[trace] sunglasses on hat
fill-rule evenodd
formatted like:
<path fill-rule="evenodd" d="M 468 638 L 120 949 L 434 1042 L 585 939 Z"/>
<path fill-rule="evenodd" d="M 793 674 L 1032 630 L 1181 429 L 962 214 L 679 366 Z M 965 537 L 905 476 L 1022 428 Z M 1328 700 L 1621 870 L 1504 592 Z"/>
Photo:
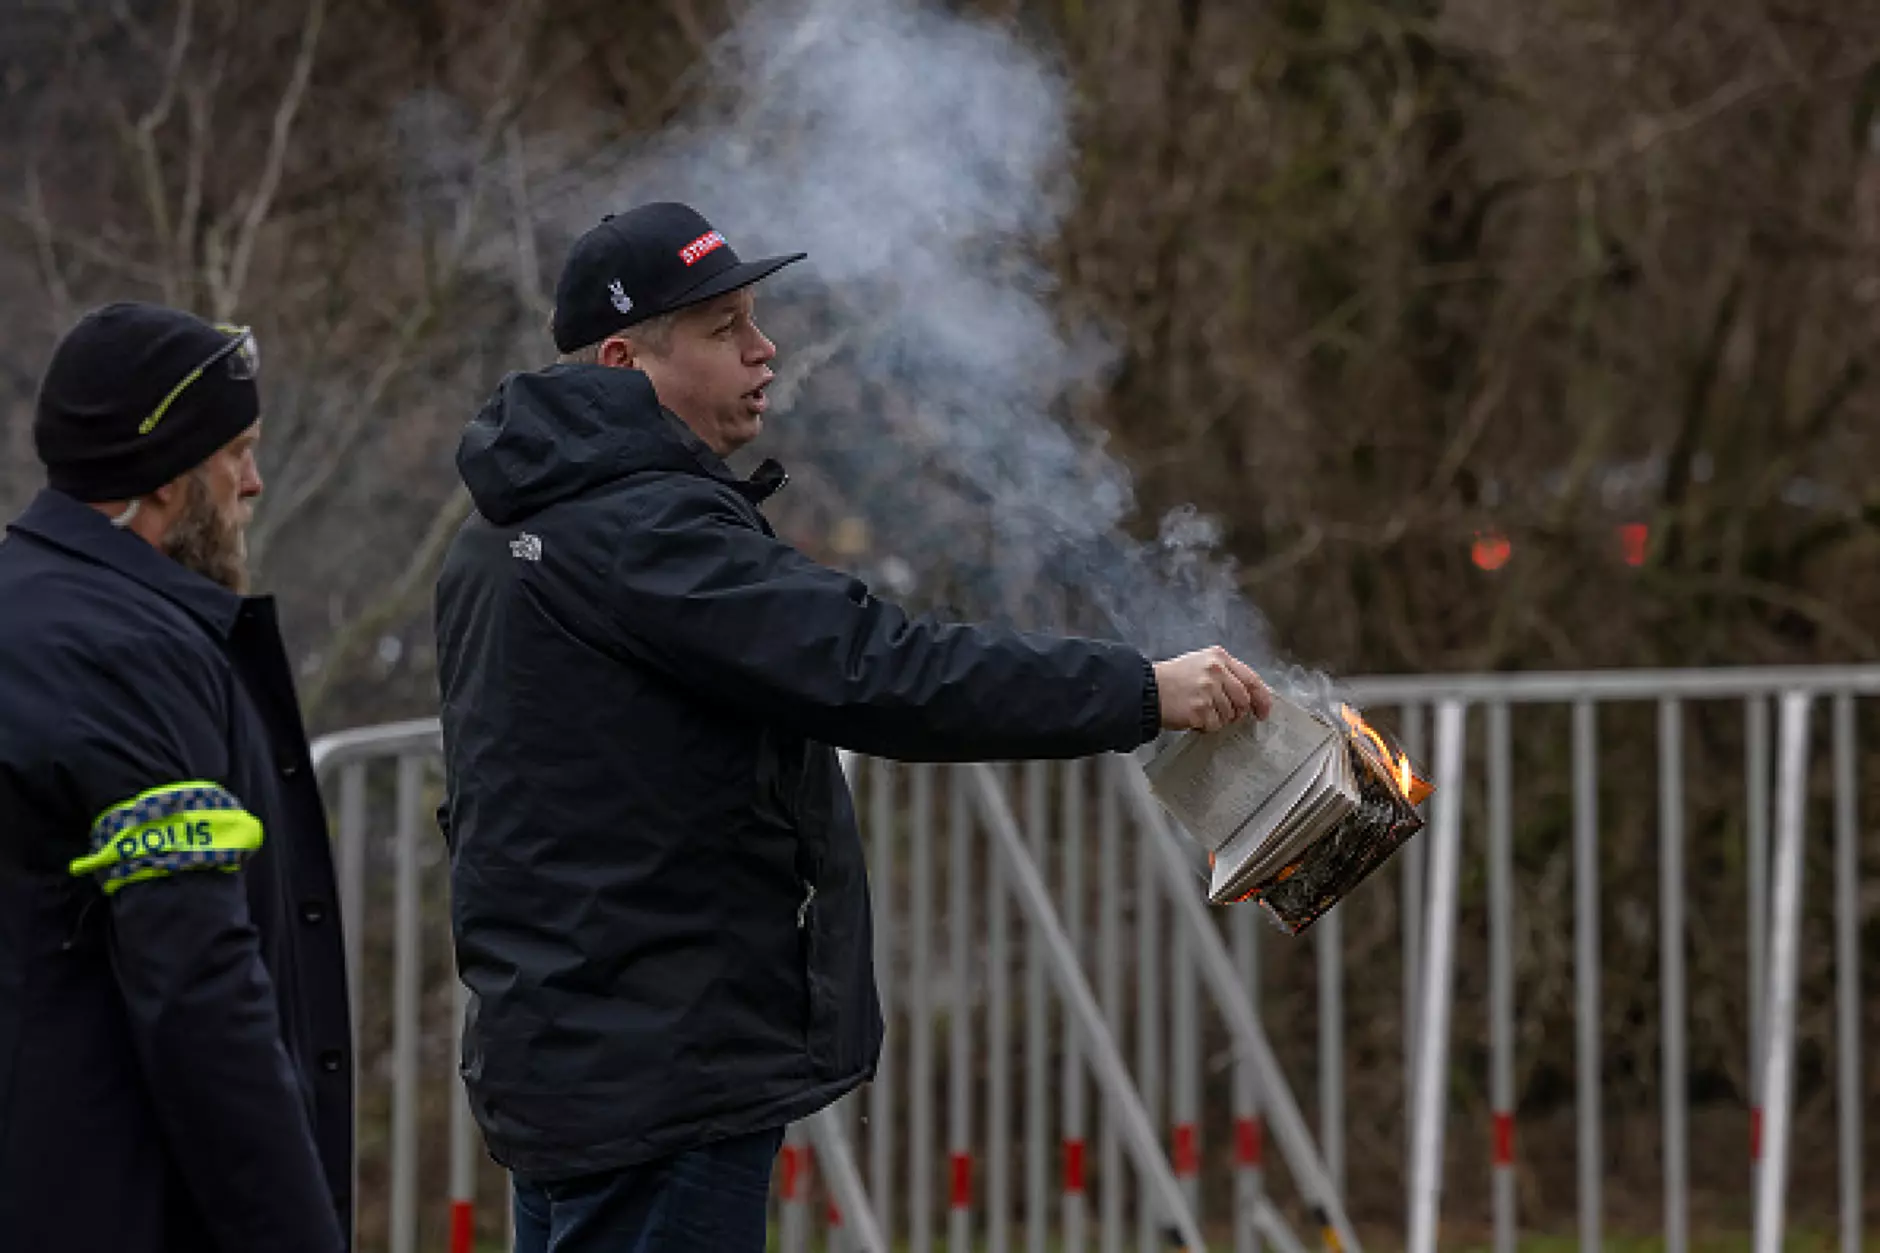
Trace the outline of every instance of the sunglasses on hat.
<path fill-rule="evenodd" d="M 259 375 L 259 344 L 251 328 L 218 323 L 216 329 L 229 337 L 228 341 L 183 377 L 154 410 L 138 427 L 139 434 L 149 434 L 188 387 L 217 365 L 226 362 L 226 371 L 235 380 L 252 381 Z"/>

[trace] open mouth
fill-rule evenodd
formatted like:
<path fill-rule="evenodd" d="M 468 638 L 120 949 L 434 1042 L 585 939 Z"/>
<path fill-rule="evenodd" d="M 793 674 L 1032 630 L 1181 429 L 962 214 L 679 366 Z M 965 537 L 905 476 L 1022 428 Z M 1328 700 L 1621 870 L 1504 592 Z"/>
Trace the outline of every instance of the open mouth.
<path fill-rule="evenodd" d="M 765 382 L 745 393 L 742 398 L 748 407 L 754 412 L 760 414 L 767 410 L 768 406 L 767 388 L 772 380 L 767 378 Z"/>

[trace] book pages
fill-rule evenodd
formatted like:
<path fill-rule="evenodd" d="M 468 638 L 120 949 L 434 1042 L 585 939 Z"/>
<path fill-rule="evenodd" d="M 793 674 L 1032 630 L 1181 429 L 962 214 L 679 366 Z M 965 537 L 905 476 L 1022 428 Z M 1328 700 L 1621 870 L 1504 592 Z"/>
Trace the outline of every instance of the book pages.
<path fill-rule="evenodd" d="M 1357 808 L 1358 798 L 1347 752 L 1341 742 L 1325 753 L 1302 787 L 1280 805 L 1265 807 L 1261 818 L 1248 824 L 1231 842 L 1216 854 L 1209 898 L 1217 903 L 1236 900 L 1280 872 Z"/>
<path fill-rule="evenodd" d="M 1295 829 L 1300 808 L 1309 803 L 1316 789 L 1320 788 L 1329 760 L 1338 755 L 1334 746 L 1327 746 L 1298 770 L 1260 805 L 1235 834 L 1215 853 L 1216 876 L 1241 877 L 1266 860 L 1274 849 L 1286 843 L 1289 832 Z"/>
<path fill-rule="evenodd" d="M 1268 850 L 1264 850 L 1249 868 L 1249 874 L 1256 883 L 1276 875 L 1351 813 L 1358 805 L 1357 787 L 1350 768 L 1350 756 L 1341 742 L 1331 754 L 1314 788 L 1287 818 Z"/>
<path fill-rule="evenodd" d="M 1168 811 L 1210 851 L 1217 851 L 1237 835 L 1264 803 L 1331 745 L 1343 745 L 1339 732 L 1295 703 L 1276 696 L 1268 719 L 1246 719 L 1209 734 L 1187 733 L 1144 766 L 1150 783 Z"/>

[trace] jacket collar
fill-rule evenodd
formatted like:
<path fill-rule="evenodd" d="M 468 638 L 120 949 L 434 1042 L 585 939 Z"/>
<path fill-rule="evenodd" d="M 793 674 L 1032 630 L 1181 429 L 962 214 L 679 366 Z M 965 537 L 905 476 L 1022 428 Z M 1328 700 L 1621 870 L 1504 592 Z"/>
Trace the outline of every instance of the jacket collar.
<path fill-rule="evenodd" d="M 675 414 L 661 405 L 650 380 L 642 371 L 589 364 L 557 364 L 544 369 L 508 374 L 461 435 L 456 455 L 457 468 L 480 514 L 499 527 L 516 523 L 547 506 L 642 472 L 669 472 L 699 476 L 728 487 L 754 507 L 770 497 L 784 484 L 782 467 L 769 461 L 749 478 L 741 478 Z"/>
<path fill-rule="evenodd" d="M 6 529 L 25 534 L 137 581 L 192 614 L 224 641 L 231 636 L 244 603 L 244 597 L 181 565 L 135 534 L 112 526 L 108 518 L 91 507 L 49 486 L 43 490 Z"/>
<path fill-rule="evenodd" d="M 722 458 L 677 415 L 661 406 L 659 411 L 679 442 L 693 457 L 708 476 L 728 484 L 754 505 L 760 504 L 788 484 L 789 476 L 779 461 L 768 457 L 756 467 L 748 478 L 740 478 Z"/>

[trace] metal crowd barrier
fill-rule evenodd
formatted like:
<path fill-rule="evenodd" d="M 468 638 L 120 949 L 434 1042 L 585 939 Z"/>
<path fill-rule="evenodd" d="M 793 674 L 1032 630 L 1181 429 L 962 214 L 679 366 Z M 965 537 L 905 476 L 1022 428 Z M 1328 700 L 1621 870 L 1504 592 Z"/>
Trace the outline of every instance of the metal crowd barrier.
<path fill-rule="evenodd" d="M 1361 1248 L 1258 1025 L 1244 968 L 1225 947 L 1198 893 L 1200 880 L 1131 762 L 1118 758 L 1056 766 L 936 768 L 847 759 L 867 817 L 876 888 L 882 983 L 893 1039 L 877 1082 L 788 1136 L 778 1171 L 778 1223 L 784 1250 L 800 1250 L 818 1236 L 831 1247 L 885 1251 L 896 1218 L 914 1250 L 932 1248 L 942 1188 L 948 1248 L 966 1249 L 981 1221 L 994 1249 L 1013 1247 L 1012 1160 L 1014 1121 L 1012 1043 L 1024 1041 L 1024 1247 L 1042 1250 L 1048 1229 L 1061 1224 L 1067 1250 L 1084 1248 L 1087 1233 L 1118 1249 L 1127 1201 L 1138 1246 L 1205 1249 L 1198 1214 L 1198 978 L 1239 1042 L 1242 1110 L 1237 1131 L 1239 1248 L 1302 1248 L 1260 1186 L 1260 1140 L 1252 1094 L 1263 1093 L 1294 1177 L 1309 1181 L 1312 1206 L 1353 1251 Z M 356 1006 L 369 1012 L 374 963 L 363 942 L 382 907 L 372 901 L 366 796 L 375 762 L 395 761 L 390 909 L 393 917 L 388 1192 L 384 1248 L 411 1253 L 421 1241 L 419 1113 L 428 1090 L 448 1090 L 450 1231 L 453 1253 L 470 1248 L 479 1147 L 450 1069 L 462 1010 L 461 984 L 448 982 L 451 1056 L 422 1067 L 424 937 L 448 951 L 441 913 L 425 923 L 425 877 L 441 875 L 441 842 L 431 825 L 437 725 L 426 721 L 339 734 L 316 745 L 316 769 L 339 796 L 338 859 Z M 1096 933 L 1075 908 L 1067 921 L 1038 863 L 1048 823 L 1081 834 L 1092 802 L 1100 837 Z M 1133 1074 L 1118 1043 L 1123 1010 L 1118 951 L 1126 881 L 1137 912 L 1137 1067 Z M 1165 1033 L 1172 1027 L 1174 1140 L 1165 1151 L 1156 1117 Z M 989 1095 L 980 1138 L 973 1137 L 975 1069 L 986 1059 Z M 850 1146 L 857 1111 L 867 1120 L 867 1186 Z M 1083 878 L 1082 841 L 1066 838 L 1065 873 Z M 1156 1004 L 1165 972 L 1175 982 L 1172 1025 Z M 945 1136 L 934 1125 L 935 1086 L 948 1091 Z M 1087 1179 L 1104 1182 L 1100 1213 L 1086 1208 Z M 1129 869 L 1120 861 L 1127 818 L 1137 841 Z M 1086 1155 L 1086 1124 L 1101 1124 L 1094 1163 Z M 1002 775 L 1017 774 L 1025 822 Z M 827 1204 L 812 1206 L 811 1175 L 821 1178 Z M 1238 927 L 1243 957 L 1252 943 L 1250 915 Z M 371 1082 L 372 1048 L 363 1048 L 362 1087 Z M 1022 942 L 1022 996 L 1010 977 Z M 905 860 L 907 882 L 895 891 L 894 865 Z M 1103 973 L 1100 992 L 1084 975 L 1092 964 Z M 1062 1054 L 1055 1075 L 1047 1064 L 1047 1046 Z M 934 1057 L 944 1028 L 945 1067 Z M 1167 936 L 1156 910 L 1168 905 Z M 375 1247 L 376 1223 L 360 1244 Z M 1025 1015 L 1015 1038 L 1014 1008 Z"/>
<path fill-rule="evenodd" d="M 1130 758 L 1051 764 L 933 767 L 848 758 L 875 889 L 878 976 L 890 1032 L 877 1082 L 788 1134 L 777 1174 L 775 1221 L 781 1248 L 878 1251 L 1204 1248 L 1203 1235 L 1230 1239 L 1235 1253 L 1360 1245 L 1343 1205 L 1348 1146 L 1342 919 L 1335 909 L 1304 940 L 1317 964 L 1316 1136 L 1270 1049 L 1258 1010 L 1263 923 L 1252 908 L 1209 909 L 1192 847 L 1170 824 Z M 1613 701 L 1658 702 L 1666 1250 L 1687 1248 L 1681 742 L 1686 704 L 1722 699 L 1744 709 L 1752 938 L 1750 1055 L 1761 1109 L 1753 1171 L 1757 1251 L 1780 1245 L 1788 1152 L 1809 706 L 1832 703 L 1841 1250 L 1851 1253 L 1862 1240 L 1855 697 L 1880 693 L 1880 667 L 1439 677 L 1353 681 L 1348 690 L 1367 709 L 1397 707 L 1407 748 L 1421 761 L 1434 743 L 1432 826 L 1396 859 L 1402 895 L 1404 1086 L 1407 1102 L 1405 1229 L 1412 1249 L 1435 1249 L 1440 1220 L 1458 885 L 1466 862 L 1467 735 L 1473 710 L 1484 727 L 1494 1239 L 1499 1252 L 1515 1246 L 1511 815 L 1511 706 L 1555 703 L 1571 708 L 1580 1231 L 1584 1249 L 1601 1244 L 1598 708 Z M 475 1135 L 454 1072 L 462 993 L 448 962 L 442 843 L 434 827 L 438 726 L 427 720 L 330 735 L 315 746 L 315 765 L 335 809 L 341 896 L 361 1039 L 361 1166 L 387 1198 L 382 1211 L 362 1216 L 360 1249 L 407 1253 L 441 1244 L 468 1253 L 480 1179 L 487 1211 L 501 1213 L 507 1192 Z M 1269 1199 L 1265 1168 L 1269 1133 L 1298 1195 Z M 447 1146 L 421 1142 L 421 1114 L 449 1101 Z M 1231 1103 L 1228 1143 L 1203 1143 L 1208 1104 Z M 1780 750 L 1774 849 L 1770 849 L 1771 743 Z M 440 1176 L 448 1181 L 449 1209 L 427 1203 Z M 451 1049 L 422 1055 L 423 1041 L 443 1037 Z M 1781 719 L 1772 736 L 1768 702 L 1781 698 Z"/>
<path fill-rule="evenodd" d="M 1512 1253 L 1516 1240 L 1513 1083 L 1514 1014 L 1510 962 L 1511 706 L 1553 704 L 1571 708 L 1579 1239 L 1587 1253 L 1602 1247 L 1603 1145 L 1601 1119 L 1598 752 L 1600 707 L 1647 700 L 1657 705 L 1661 1058 L 1664 1236 L 1667 1253 L 1689 1248 L 1684 846 L 1683 732 L 1689 705 L 1726 700 L 1743 708 L 1750 941 L 1748 1060 L 1753 1084 L 1750 1152 L 1756 1253 L 1774 1253 L 1782 1244 L 1793 1116 L 1793 1082 L 1811 709 L 1827 702 L 1832 732 L 1836 1103 L 1840 1250 L 1853 1253 L 1862 1247 L 1862 1145 L 1865 1109 L 1860 1064 L 1860 884 L 1855 701 L 1880 693 L 1880 666 L 1690 671 L 1633 671 L 1380 679 L 1355 684 L 1355 694 L 1367 707 L 1398 702 L 1412 727 L 1430 702 L 1438 708 L 1436 778 L 1460 780 L 1468 710 L 1483 709 L 1486 725 L 1491 1065 L 1495 1152 L 1493 1214 L 1496 1253 Z M 1453 940 L 1460 863 L 1454 826 L 1439 820 L 1425 844 L 1403 859 L 1407 948 L 1425 957 L 1414 1017 L 1406 1061 L 1414 1070 L 1413 1171 L 1407 1226 L 1412 1253 L 1437 1248 L 1450 990 L 1448 955 Z M 1773 862 L 1770 841 L 1771 700 L 1780 703 Z"/>

